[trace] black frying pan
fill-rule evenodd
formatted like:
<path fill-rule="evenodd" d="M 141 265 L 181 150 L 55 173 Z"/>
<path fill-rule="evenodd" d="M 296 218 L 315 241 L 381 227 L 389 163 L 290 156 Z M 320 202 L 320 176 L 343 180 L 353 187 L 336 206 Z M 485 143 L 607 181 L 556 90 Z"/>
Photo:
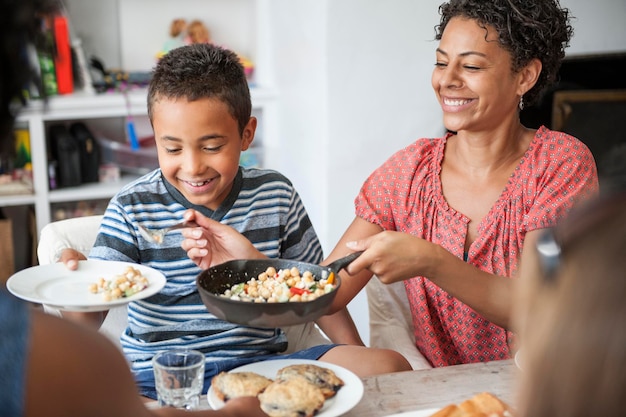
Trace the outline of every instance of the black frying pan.
<path fill-rule="evenodd" d="M 257 327 L 277 327 L 288 326 L 313 321 L 327 313 L 341 284 L 341 279 L 338 272 L 359 256 L 362 252 L 356 252 L 337 260 L 327 266 L 323 266 L 292 260 L 283 259 L 233 260 L 202 271 L 198 276 L 196 280 L 198 290 L 201 297 L 208 310 L 218 318 L 234 323 Z M 309 270 L 316 280 L 329 276 L 332 271 L 335 275 L 336 289 L 311 301 L 300 302 L 260 303 L 233 300 L 219 295 L 236 284 L 245 282 L 265 271 L 271 266 L 277 270 L 295 267 L 302 273 Z"/>

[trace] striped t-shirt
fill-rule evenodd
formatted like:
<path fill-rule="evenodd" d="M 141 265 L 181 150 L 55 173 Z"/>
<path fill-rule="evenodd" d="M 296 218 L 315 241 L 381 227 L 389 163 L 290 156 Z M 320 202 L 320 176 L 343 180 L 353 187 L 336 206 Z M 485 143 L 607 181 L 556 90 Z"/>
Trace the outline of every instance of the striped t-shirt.
<path fill-rule="evenodd" d="M 208 362 L 283 352 L 287 346 L 286 334 L 280 329 L 251 328 L 219 320 L 207 311 L 196 289 L 195 279 L 201 270 L 189 258 L 181 246 L 183 238 L 180 232 L 167 233 L 162 244 L 149 243 L 138 233 L 137 224 L 152 229 L 170 226 L 182 220 L 185 210 L 192 208 L 215 220 L 232 227 L 247 237 L 259 251 L 271 258 L 284 258 L 319 264 L 323 257 L 321 245 L 299 196 L 289 180 L 276 171 L 240 168 L 229 195 L 216 211 L 192 204 L 174 187 L 165 180 L 158 169 L 125 186 L 109 203 L 90 258 L 140 263 L 159 270 L 167 277 L 167 283 L 161 292 L 144 300 L 133 302 L 128 305 L 128 327 L 121 338 L 122 348 L 135 373 L 152 372 L 151 361 L 154 354 L 162 350 L 182 347 L 204 351 Z"/>

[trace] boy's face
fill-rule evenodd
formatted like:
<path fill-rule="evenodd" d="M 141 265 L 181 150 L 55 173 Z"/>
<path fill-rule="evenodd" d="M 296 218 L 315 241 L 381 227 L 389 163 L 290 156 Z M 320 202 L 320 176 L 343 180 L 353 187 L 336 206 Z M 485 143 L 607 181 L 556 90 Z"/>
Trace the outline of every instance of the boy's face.
<path fill-rule="evenodd" d="M 174 186 L 193 204 L 205 206 L 215 211 L 224 200 L 230 191 L 239 166 L 240 153 L 248 148 L 254 137 L 256 126 L 256 118 L 251 118 L 243 132 L 243 138 L 239 133 L 237 121 L 229 112 L 226 104 L 216 99 L 203 99 L 191 102 L 184 99 L 168 99 L 160 98 L 153 106 L 153 124 L 160 168 L 166 180 Z"/>

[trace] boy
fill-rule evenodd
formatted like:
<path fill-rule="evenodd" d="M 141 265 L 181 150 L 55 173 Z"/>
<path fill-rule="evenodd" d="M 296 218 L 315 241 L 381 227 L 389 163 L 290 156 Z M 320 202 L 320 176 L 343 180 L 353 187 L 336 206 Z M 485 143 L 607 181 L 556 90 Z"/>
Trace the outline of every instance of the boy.
<path fill-rule="evenodd" d="M 207 44 L 195 44 L 173 50 L 163 57 L 155 69 L 148 91 L 148 114 L 154 130 L 160 168 L 126 186 L 110 201 L 90 258 L 142 263 L 160 270 L 167 276 L 167 282 L 160 294 L 128 305 L 129 326 L 121 338 L 122 347 L 134 373 L 142 395 L 156 399 L 151 359 L 159 351 L 176 348 L 193 348 L 206 353 L 205 392 L 214 374 L 248 363 L 274 358 L 288 347 L 283 330 L 246 327 L 218 320 L 207 311 L 196 290 L 195 279 L 200 270 L 181 246 L 184 237 L 177 233 L 167 234 L 161 244 L 148 242 L 137 232 L 139 224 L 151 229 L 169 226 L 181 220 L 188 209 L 193 209 L 238 231 L 266 256 L 273 258 L 288 258 L 317 264 L 323 260 L 321 246 L 301 200 L 289 180 L 275 171 L 240 168 L 239 163 L 240 153 L 248 148 L 253 141 L 257 122 L 251 115 L 251 100 L 243 68 L 235 54 L 218 46 Z M 408 362 L 396 352 L 355 346 L 341 346 L 327 344 L 280 356 L 286 358 L 320 359 L 344 366 L 361 376 L 410 369 Z M 325 328 L 336 341 L 355 341 L 354 326 L 345 311 L 339 318 L 345 336 L 337 337 L 336 329 Z"/>

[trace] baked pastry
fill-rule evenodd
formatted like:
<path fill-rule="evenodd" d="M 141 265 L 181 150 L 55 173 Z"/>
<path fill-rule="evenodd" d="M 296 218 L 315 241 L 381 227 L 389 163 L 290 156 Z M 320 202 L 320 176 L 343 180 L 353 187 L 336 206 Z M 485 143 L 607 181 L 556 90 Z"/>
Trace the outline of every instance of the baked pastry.
<path fill-rule="evenodd" d="M 333 397 L 344 384 L 344 381 L 341 379 L 330 369 L 311 364 L 297 364 L 282 368 L 277 372 L 276 379 L 281 380 L 289 379 L 294 376 L 298 376 L 303 377 L 321 389 L 326 399 L 327 398 Z"/>
<path fill-rule="evenodd" d="M 478 394 L 471 398 L 457 405 L 449 405 L 443 408 L 430 417 L 513 417 L 512 409 L 504 402 L 491 393 L 485 393 Z"/>
<path fill-rule="evenodd" d="M 266 387 L 272 383 L 271 379 L 253 372 L 221 372 L 212 378 L 211 384 L 214 392 L 223 402 L 233 398 L 244 396 L 256 396 L 263 391 Z"/>
<path fill-rule="evenodd" d="M 324 395 L 320 389 L 303 377 L 298 376 L 294 376 L 288 379 L 283 379 L 277 380 L 270 384 L 258 397 L 261 409 L 271 417 L 312 417 L 323 407 L 325 400 Z"/>

